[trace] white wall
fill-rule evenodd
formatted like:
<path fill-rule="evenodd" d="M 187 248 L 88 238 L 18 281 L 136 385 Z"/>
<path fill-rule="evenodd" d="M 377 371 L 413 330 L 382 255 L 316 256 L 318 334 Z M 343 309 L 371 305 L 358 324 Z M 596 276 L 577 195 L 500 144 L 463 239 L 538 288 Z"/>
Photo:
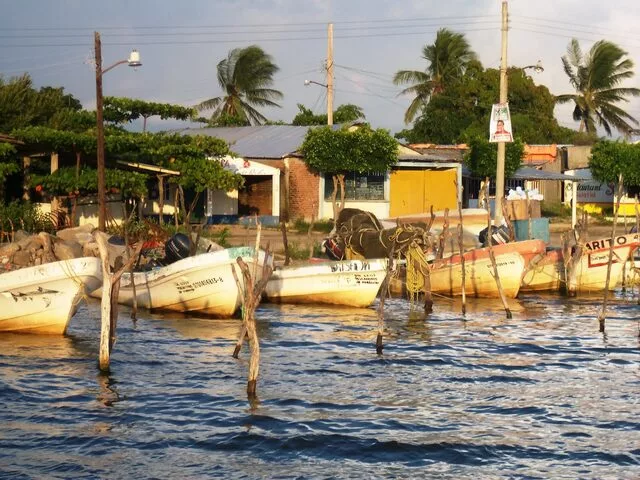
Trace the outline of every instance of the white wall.
<path fill-rule="evenodd" d="M 373 213 L 377 218 L 382 219 L 389 217 L 389 201 L 384 200 L 376 201 L 347 201 L 345 203 L 345 208 L 356 208 Z M 321 218 L 328 219 L 333 217 L 333 208 L 331 202 L 324 201 L 321 206 L 322 210 L 322 214 Z"/>

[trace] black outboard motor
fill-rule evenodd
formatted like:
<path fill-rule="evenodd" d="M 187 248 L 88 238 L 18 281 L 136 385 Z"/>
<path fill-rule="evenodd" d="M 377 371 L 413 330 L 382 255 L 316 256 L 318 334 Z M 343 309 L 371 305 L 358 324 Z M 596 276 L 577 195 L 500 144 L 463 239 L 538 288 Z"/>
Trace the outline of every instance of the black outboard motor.
<path fill-rule="evenodd" d="M 494 245 L 508 243 L 510 238 L 510 233 L 508 228 L 504 225 L 500 225 L 499 227 L 492 227 L 492 240 L 491 244 Z M 483 247 L 489 247 L 488 231 L 488 227 L 479 232 L 479 240 Z"/>
<path fill-rule="evenodd" d="M 164 261 L 166 264 L 170 264 L 182 259 L 189 257 L 191 246 L 190 238 L 186 235 L 181 233 L 177 233 L 168 240 L 165 245 L 165 256 Z"/>

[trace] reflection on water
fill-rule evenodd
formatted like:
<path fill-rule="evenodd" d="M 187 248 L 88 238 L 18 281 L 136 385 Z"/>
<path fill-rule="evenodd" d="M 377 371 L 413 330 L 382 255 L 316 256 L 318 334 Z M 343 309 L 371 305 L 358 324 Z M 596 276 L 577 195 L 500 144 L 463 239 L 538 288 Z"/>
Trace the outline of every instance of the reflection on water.
<path fill-rule="evenodd" d="M 640 387 L 639 308 L 637 303 L 620 295 L 613 297 L 607 318 L 607 337 L 598 333 L 597 319 L 602 298 L 565 299 L 554 296 L 533 295 L 508 301 L 514 318 L 506 319 L 501 301 L 468 299 L 466 316 L 462 316 L 460 299 L 437 299 L 432 315 L 395 297 L 385 304 L 385 351 L 381 357 L 374 352 L 378 321 L 375 308 L 361 309 L 261 304 L 257 312 L 261 351 L 259 401 L 248 403 L 245 392 L 248 357 L 246 346 L 237 360 L 230 357 L 241 326 L 238 319 L 221 320 L 139 312 L 137 323 L 130 320 L 128 309 L 122 308 L 110 375 L 98 374 L 99 302 L 83 305 L 71 324 L 68 337 L 0 335 L 0 475 L 9 478 L 151 478 L 407 478 L 435 476 L 445 478 L 640 478 L 640 425 L 637 402 Z"/>

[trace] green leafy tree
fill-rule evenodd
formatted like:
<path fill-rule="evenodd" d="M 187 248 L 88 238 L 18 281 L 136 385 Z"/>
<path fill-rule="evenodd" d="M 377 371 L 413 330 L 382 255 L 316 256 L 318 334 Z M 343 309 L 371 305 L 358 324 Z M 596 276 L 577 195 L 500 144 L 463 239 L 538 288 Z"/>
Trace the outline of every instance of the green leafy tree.
<path fill-rule="evenodd" d="M 484 138 L 476 137 L 469 142 L 469 150 L 466 155 L 464 161 L 474 176 L 484 178 L 490 178 L 495 179 L 497 167 L 497 143 L 491 143 Z M 524 154 L 524 144 L 517 138 L 514 142 L 506 144 L 505 167 L 505 178 L 509 178 L 520 168 Z"/>
<path fill-rule="evenodd" d="M 117 123 L 126 123 L 131 122 L 139 118 L 143 118 L 143 132 L 146 132 L 147 120 L 153 116 L 158 116 L 163 120 L 169 119 L 186 120 L 195 117 L 196 111 L 194 108 L 164 103 L 151 102 L 135 99 L 120 97 L 105 97 L 104 102 L 104 117 L 106 121 Z"/>
<path fill-rule="evenodd" d="M 594 44 L 587 55 L 584 55 L 576 39 L 572 39 L 567 50 L 567 55 L 562 57 L 563 68 L 576 93 L 559 95 L 556 99 L 559 104 L 574 102 L 573 120 L 580 122 L 579 132 L 596 132 L 596 122 L 605 129 L 606 133 L 611 137 L 612 127 L 624 134 L 629 134 L 633 129 L 632 124 L 638 125 L 638 121 L 616 104 L 620 102 L 627 102 L 630 96 L 640 96 L 640 89 L 633 87 L 620 87 L 622 82 L 634 76 L 634 62 L 627 56 L 627 52 L 614 43 L 604 40 L 599 41 Z"/>
<path fill-rule="evenodd" d="M 451 82 L 464 74 L 468 66 L 473 63 L 479 64 L 476 53 L 472 50 L 464 34 L 453 32 L 445 27 L 437 31 L 434 44 L 424 46 L 422 50 L 422 58 L 428 62 L 425 71 L 407 70 L 401 70 L 396 73 L 393 80 L 396 85 L 412 84 L 400 93 L 415 96 L 405 114 L 405 122 L 409 124 L 427 104 L 432 97 L 444 92 Z"/>
<path fill-rule="evenodd" d="M 81 109 L 81 103 L 71 95 L 65 94 L 63 88 L 43 87 L 39 90 L 34 89 L 30 76 L 26 74 L 21 76 L 12 78 L 7 81 L 0 77 L 0 132 L 7 133 L 17 128 L 21 128 L 33 125 L 51 125 L 51 121 L 63 112 L 75 112 Z"/>
<path fill-rule="evenodd" d="M 589 160 L 589 167 L 594 178 L 602 182 L 611 183 L 617 183 L 619 179 L 619 175 L 623 174 L 623 181 L 626 185 L 633 186 L 640 186 L 640 144 L 633 144 L 620 142 L 600 141 L 593 146 L 591 152 L 591 156 Z"/>
<path fill-rule="evenodd" d="M 396 136 L 412 143 L 426 142 L 444 144 L 465 143 L 478 136 L 488 136 L 488 129 L 492 105 L 499 96 L 499 71 L 495 69 L 475 69 L 468 69 L 462 77 L 455 79 L 443 93 L 433 97 L 411 129 L 402 130 Z M 518 68 L 511 68 L 508 72 L 510 85 L 508 98 L 512 119 L 513 130 L 520 139 L 526 142 L 539 144 L 552 143 L 572 143 L 577 132 L 560 126 L 554 116 L 555 98 L 545 86 L 535 84 L 531 77 Z"/>
<path fill-rule="evenodd" d="M 243 176 L 231 172 L 224 169 L 221 162 L 202 157 L 185 158 L 183 157 L 172 165 L 181 172 L 180 176 L 171 178 L 171 182 L 177 184 L 180 192 L 180 196 L 182 204 L 182 208 L 185 213 L 183 220 L 185 226 L 188 226 L 192 214 L 197 204 L 200 195 L 207 189 L 221 190 L 226 191 L 237 190 L 243 185 L 244 181 Z M 184 189 L 191 189 L 195 194 L 189 206 L 185 205 Z"/>
<path fill-rule="evenodd" d="M 6 179 L 8 176 L 19 171 L 19 168 L 16 156 L 17 152 L 14 146 L 5 142 L 0 142 L 0 191 L 4 194 L 4 187 Z"/>
<path fill-rule="evenodd" d="M 222 139 L 199 135 L 193 136 L 163 133 L 137 133 L 118 130 L 109 130 L 105 136 L 105 150 L 110 161 L 119 159 L 161 166 L 180 172 L 180 177 L 172 181 L 178 185 L 182 204 L 183 218 L 187 223 L 198 196 L 205 188 L 220 189 L 234 189 L 241 184 L 242 177 L 223 169 L 220 163 L 207 158 L 224 156 L 230 153 L 227 143 Z M 96 140 L 94 132 L 82 133 L 60 131 L 44 127 L 31 127 L 14 131 L 15 136 L 29 144 L 46 150 L 60 153 L 71 152 L 80 152 L 84 154 L 95 154 Z M 92 170 L 76 167 L 75 174 L 70 174 L 71 170 L 60 169 L 58 175 L 51 175 L 52 179 L 46 182 L 40 177 L 34 177 L 32 185 L 43 184 L 51 193 L 67 195 L 70 191 L 91 192 L 96 190 L 98 184 L 88 183 L 87 176 L 97 177 Z M 141 192 L 136 175 L 131 172 L 118 169 L 114 169 L 106 173 L 107 187 L 117 188 L 125 195 L 139 196 Z M 184 205 L 184 188 L 192 188 L 197 196 L 189 209 Z M 132 179 L 132 184 L 128 184 L 128 178 Z"/>
<path fill-rule="evenodd" d="M 301 149 L 305 161 L 310 168 L 323 173 L 332 175 L 333 179 L 332 205 L 335 219 L 344 207 L 345 189 L 344 176 L 346 172 L 366 173 L 371 172 L 384 172 L 397 163 L 398 157 L 398 143 L 385 129 L 372 130 L 368 125 L 350 131 L 347 127 L 335 130 L 327 126 L 322 128 L 311 128 L 307 133 Z M 335 201 L 340 187 L 340 205 Z"/>
<path fill-rule="evenodd" d="M 265 53 L 259 46 L 254 45 L 244 48 L 236 48 L 229 52 L 227 58 L 219 62 L 217 66 L 217 77 L 219 85 L 224 92 L 223 96 L 216 97 L 205 101 L 195 107 L 199 110 L 214 110 L 211 119 L 213 123 L 224 113 L 230 116 L 242 119 L 245 125 L 256 124 L 261 124 L 266 121 L 266 117 L 258 111 L 256 107 L 279 107 L 275 100 L 283 98 L 283 94 L 277 90 L 270 88 L 273 83 L 273 76 L 279 69 L 273 61 L 271 56 Z"/>
<path fill-rule="evenodd" d="M 247 119 L 243 116 L 237 115 L 233 115 L 223 111 L 218 115 L 209 119 L 205 122 L 211 127 L 236 127 L 247 126 Z"/>
<path fill-rule="evenodd" d="M 356 121 L 365 119 L 364 113 L 361 107 L 353 104 L 343 104 L 336 109 L 333 115 L 333 120 L 335 124 L 351 123 Z M 299 111 L 292 121 L 292 125 L 306 126 L 319 125 L 327 125 L 327 114 L 314 114 L 311 109 L 308 108 L 301 104 L 297 104 Z"/>
<path fill-rule="evenodd" d="M 80 195 L 92 194 L 97 192 L 97 173 L 95 169 L 86 167 L 77 175 L 74 167 L 63 167 L 51 174 L 32 176 L 30 180 L 32 186 L 40 186 L 43 192 L 53 195 L 74 197 Z M 105 173 L 106 188 L 119 191 L 125 198 L 139 197 L 147 195 L 147 175 L 139 173 L 117 169 L 107 169 Z"/>

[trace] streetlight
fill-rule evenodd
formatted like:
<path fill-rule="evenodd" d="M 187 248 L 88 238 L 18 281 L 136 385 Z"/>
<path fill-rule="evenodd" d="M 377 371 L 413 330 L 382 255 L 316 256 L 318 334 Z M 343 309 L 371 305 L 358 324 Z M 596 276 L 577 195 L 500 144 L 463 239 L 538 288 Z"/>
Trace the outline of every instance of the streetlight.
<path fill-rule="evenodd" d="M 522 71 L 525 71 L 527 69 L 532 69 L 536 72 L 534 73 L 540 73 L 544 72 L 544 68 L 543 67 L 540 60 L 538 60 L 538 61 L 535 65 L 531 65 L 527 66 L 521 68 Z"/>
<path fill-rule="evenodd" d="M 125 63 L 134 68 L 141 66 L 140 56 L 136 49 L 131 51 L 128 59 L 119 61 L 104 69 L 102 67 L 101 41 L 99 32 L 94 32 L 96 72 L 96 110 L 97 132 L 97 165 L 98 187 L 98 229 L 105 232 L 106 222 L 106 204 L 105 165 L 103 107 L 102 76 L 109 71 L 116 67 Z"/>
<path fill-rule="evenodd" d="M 304 85 L 307 86 L 311 84 L 315 84 L 323 87 L 327 89 L 327 125 L 333 125 L 333 87 L 329 83 L 325 84 L 312 80 L 304 79 Z"/>
<path fill-rule="evenodd" d="M 305 86 L 307 86 L 310 84 L 316 84 L 326 88 L 328 87 L 327 85 L 316 81 L 310 80 L 309 81 L 308 79 L 304 81 Z"/>

